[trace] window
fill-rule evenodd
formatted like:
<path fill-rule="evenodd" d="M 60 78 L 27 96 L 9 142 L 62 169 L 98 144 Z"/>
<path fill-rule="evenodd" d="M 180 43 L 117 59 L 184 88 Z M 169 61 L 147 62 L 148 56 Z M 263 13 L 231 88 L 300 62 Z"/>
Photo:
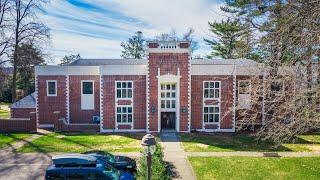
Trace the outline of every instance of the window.
<path fill-rule="evenodd" d="M 203 119 L 204 123 L 218 123 L 220 120 L 220 110 L 219 106 L 204 106 L 203 113 Z"/>
<path fill-rule="evenodd" d="M 251 82 L 248 80 L 241 80 L 243 81 L 239 81 L 238 84 L 238 90 L 239 92 L 237 93 L 242 94 L 251 94 Z"/>
<path fill-rule="evenodd" d="M 117 122 L 120 123 L 132 123 L 133 119 L 132 106 L 118 106 L 117 109 Z"/>
<path fill-rule="evenodd" d="M 121 98 L 124 99 L 128 98 L 132 98 L 132 94 L 133 90 L 132 85 L 133 83 L 131 82 L 119 81 L 117 82 L 116 83 L 116 94 L 117 98 Z"/>
<path fill-rule="evenodd" d="M 176 84 L 161 84 L 161 102 L 161 109 L 175 109 L 176 107 Z"/>
<path fill-rule="evenodd" d="M 48 80 L 47 83 L 47 96 L 57 96 L 57 81 L 55 80 Z"/>
<path fill-rule="evenodd" d="M 220 97 L 220 82 L 218 81 L 208 81 L 204 82 L 204 98 L 211 99 L 219 99 Z"/>
<path fill-rule="evenodd" d="M 82 83 L 82 94 L 93 94 L 93 82 L 85 81 L 83 82 Z"/>
<path fill-rule="evenodd" d="M 270 85 L 271 92 L 274 93 L 278 94 L 282 93 L 283 89 L 283 82 L 281 81 L 272 81 Z"/>

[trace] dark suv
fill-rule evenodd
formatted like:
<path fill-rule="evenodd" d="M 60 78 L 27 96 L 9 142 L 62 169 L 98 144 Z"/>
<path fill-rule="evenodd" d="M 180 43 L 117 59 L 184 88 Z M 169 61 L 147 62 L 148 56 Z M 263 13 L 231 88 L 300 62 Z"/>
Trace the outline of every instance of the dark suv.
<path fill-rule="evenodd" d="M 133 175 L 124 171 L 120 171 L 116 169 L 110 165 L 106 164 L 100 164 L 97 159 L 97 158 L 92 156 L 79 154 L 71 154 L 67 155 L 62 155 L 56 156 L 52 158 L 53 162 L 53 165 L 49 166 L 46 172 L 45 177 L 46 180 L 134 180 Z"/>

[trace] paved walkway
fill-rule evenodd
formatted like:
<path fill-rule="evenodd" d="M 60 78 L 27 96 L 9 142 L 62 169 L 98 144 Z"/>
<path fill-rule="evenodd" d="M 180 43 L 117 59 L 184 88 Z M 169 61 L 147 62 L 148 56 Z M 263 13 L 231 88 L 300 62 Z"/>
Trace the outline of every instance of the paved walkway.
<path fill-rule="evenodd" d="M 164 159 L 170 164 L 174 179 L 194 180 L 196 179 L 194 175 L 193 171 L 189 162 L 187 159 L 187 156 L 181 146 L 181 143 L 176 133 L 170 132 L 166 133 L 162 133 L 161 136 L 161 142 L 164 148 Z"/>

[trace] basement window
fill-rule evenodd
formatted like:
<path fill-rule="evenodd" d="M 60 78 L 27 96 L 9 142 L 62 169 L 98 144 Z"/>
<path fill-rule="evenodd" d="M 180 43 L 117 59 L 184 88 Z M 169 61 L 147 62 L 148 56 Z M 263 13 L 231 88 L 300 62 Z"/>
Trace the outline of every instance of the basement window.
<path fill-rule="evenodd" d="M 47 96 L 57 96 L 57 81 L 55 80 L 48 80 L 47 83 Z"/>
<path fill-rule="evenodd" d="M 124 124 L 128 123 L 132 123 L 133 119 L 132 106 L 118 106 L 117 109 L 117 123 L 124 123 Z"/>

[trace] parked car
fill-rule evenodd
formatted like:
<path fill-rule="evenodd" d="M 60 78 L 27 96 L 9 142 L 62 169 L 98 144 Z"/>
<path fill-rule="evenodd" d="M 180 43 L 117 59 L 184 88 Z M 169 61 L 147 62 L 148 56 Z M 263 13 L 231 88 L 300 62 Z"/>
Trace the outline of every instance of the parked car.
<path fill-rule="evenodd" d="M 113 165 L 112 166 L 119 170 L 123 170 L 131 173 L 135 173 L 136 171 L 136 161 L 128 157 L 122 156 L 116 156 L 112 154 L 102 151 L 89 151 L 91 152 L 86 152 L 85 154 L 93 156 L 97 158 L 100 163 Z"/>
<path fill-rule="evenodd" d="M 134 176 L 131 174 L 122 170 L 118 170 L 112 166 L 108 164 L 101 164 L 97 158 L 93 156 L 80 154 L 67 154 L 65 155 L 54 156 L 52 159 L 53 163 L 46 171 L 45 178 L 47 180 L 67 180 L 71 179 L 84 180 L 134 180 Z"/>

